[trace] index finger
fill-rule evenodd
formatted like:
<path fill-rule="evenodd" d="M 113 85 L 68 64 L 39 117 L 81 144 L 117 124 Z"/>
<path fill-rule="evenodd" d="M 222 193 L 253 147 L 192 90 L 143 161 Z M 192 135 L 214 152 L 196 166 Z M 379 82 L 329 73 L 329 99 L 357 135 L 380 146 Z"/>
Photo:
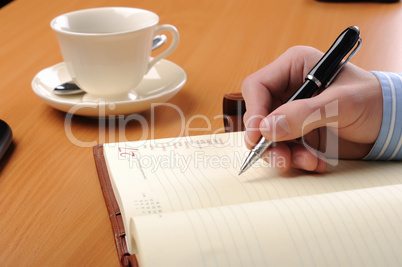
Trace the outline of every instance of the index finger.
<path fill-rule="evenodd" d="M 323 54 L 316 49 L 309 47 L 298 46 L 289 49 L 277 59 L 273 62 L 246 78 L 242 85 L 242 91 L 246 106 L 246 112 L 244 116 L 244 121 L 246 128 L 246 144 L 248 148 L 253 147 L 261 135 L 259 129 L 260 121 L 272 111 L 284 103 L 299 87 L 303 82 L 306 74 Z"/>

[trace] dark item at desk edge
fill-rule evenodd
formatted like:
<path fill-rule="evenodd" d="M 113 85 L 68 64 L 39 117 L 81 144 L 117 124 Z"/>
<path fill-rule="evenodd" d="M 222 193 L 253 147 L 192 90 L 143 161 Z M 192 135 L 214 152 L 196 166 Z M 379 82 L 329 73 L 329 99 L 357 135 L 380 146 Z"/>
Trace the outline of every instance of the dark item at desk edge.
<path fill-rule="evenodd" d="M 343 3 L 362 3 L 366 2 L 383 3 L 396 3 L 401 1 L 399 0 L 318 0 L 316 1 L 322 2 L 326 2 Z"/>
<path fill-rule="evenodd" d="M 0 120 L 0 160 L 4 155 L 11 144 L 12 140 L 12 131 L 8 124 L 2 120 Z"/>

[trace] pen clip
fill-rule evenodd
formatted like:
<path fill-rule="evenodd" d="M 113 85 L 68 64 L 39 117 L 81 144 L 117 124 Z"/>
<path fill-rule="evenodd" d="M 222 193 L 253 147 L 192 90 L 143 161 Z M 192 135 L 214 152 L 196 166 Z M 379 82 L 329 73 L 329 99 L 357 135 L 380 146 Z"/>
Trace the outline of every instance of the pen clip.
<path fill-rule="evenodd" d="M 351 52 L 349 55 L 343 62 L 333 73 L 331 77 L 327 83 L 325 84 L 325 88 L 328 87 L 336 76 L 344 66 L 356 53 L 359 49 L 362 43 L 362 38 L 359 38 L 356 46 Z"/>

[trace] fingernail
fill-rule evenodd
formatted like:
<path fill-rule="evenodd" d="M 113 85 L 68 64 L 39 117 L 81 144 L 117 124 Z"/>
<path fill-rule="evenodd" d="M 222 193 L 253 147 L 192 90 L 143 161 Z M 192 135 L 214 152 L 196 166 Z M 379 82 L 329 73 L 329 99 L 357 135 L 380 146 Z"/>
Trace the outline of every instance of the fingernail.
<path fill-rule="evenodd" d="M 262 133 L 268 135 L 273 140 L 275 140 L 282 137 L 286 135 L 290 132 L 290 128 L 284 115 L 277 115 L 275 116 L 270 116 L 265 118 L 262 122 Z"/>

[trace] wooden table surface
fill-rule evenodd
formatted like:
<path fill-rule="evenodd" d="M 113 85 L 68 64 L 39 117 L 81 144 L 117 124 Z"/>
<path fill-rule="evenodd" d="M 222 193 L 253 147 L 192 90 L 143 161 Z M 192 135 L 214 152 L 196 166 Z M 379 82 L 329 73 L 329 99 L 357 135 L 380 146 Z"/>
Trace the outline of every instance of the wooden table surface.
<path fill-rule="evenodd" d="M 185 134 L 206 134 L 222 130 L 222 98 L 225 93 L 238 92 L 245 77 L 272 61 L 288 48 L 295 45 L 309 45 L 325 51 L 346 26 L 356 25 L 360 27 L 363 45 L 351 62 L 369 70 L 402 71 L 402 3 L 389 4 L 367 3 L 326 3 L 309 0 L 116 0 L 15 0 L 0 10 L 0 118 L 8 123 L 13 131 L 13 143 L 0 164 L 0 266 L 118 266 L 119 264 L 109 220 L 95 169 L 91 146 L 98 143 L 155 138 L 172 137 Z M 120 125 L 115 121 L 74 116 L 70 124 L 65 122 L 65 114 L 50 107 L 36 96 L 31 89 L 31 81 L 39 71 L 62 61 L 56 37 L 48 25 L 52 18 L 65 12 L 100 6 L 127 6 L 147 9 L 159 14 L 161 24 L 168 23 L 177 26 L 181 37 L 179 46 L 167 59 L 179 65 L 186 71 L 188 78 L 182 90 L 169 101 L 170 106 L 164 105 L 137 115 L 147 122 L 147 127 L 135 120 Z"/>

